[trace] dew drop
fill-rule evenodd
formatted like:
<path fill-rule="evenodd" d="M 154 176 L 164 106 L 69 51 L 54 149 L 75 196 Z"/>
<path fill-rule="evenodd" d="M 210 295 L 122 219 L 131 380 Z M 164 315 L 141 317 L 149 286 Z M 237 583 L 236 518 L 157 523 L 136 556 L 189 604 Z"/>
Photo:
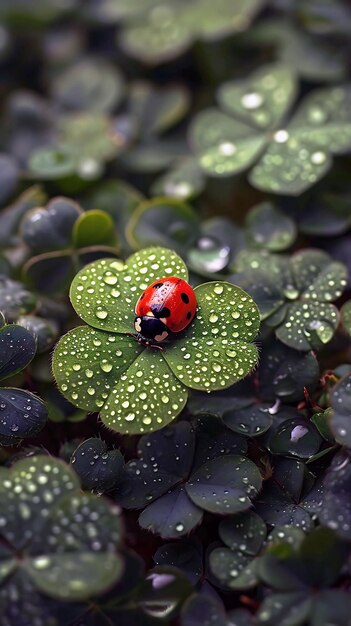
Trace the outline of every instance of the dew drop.
<path fill-rule="evenodd" d="M 96 310 L 95 314 L 98 319 L 102 320 L 106 319 L 108 314 L 106 310 L 102 309 L 97 309 L 99 310 Z"/>
<path fill-rule="evenodd" d="M 260 93 L 252 92 L 250 93 L 246 93 L 241 99 L 241 103 L 243 107 L 249 110 L 254 110 L 258 108 L 262 105 L 264 100 L 262 95 Z"/>
<path fill-rule="evenodd" d="M 109 373 L 112 369 L 112 364 L 107 362 L 102 362 L 100 365 L 101 368 L 104 372 Z"/>
<path fill-rule="evenodd" d="M 33 561 L 34 568 L 38 570 L 42 570 L 45 569 L 50 566 L 51 562 L 50 558 L 45 556 L 40 556 L 36 558 Z"/>
<path fill-rule="evenodd" d="M 222 294 L 223 292 L 223 286 L 221 285 L 216 285 L 214 288 L 214 292 L 218 295 Z"/>
<path fill-rule="evenodd" d="M 219 152 L 223 155 L 226 156 L 230 156 L 234 155 L 236 151 L 236 147 L 233 143 L 229 142 L 222 142 L 218 147 Z"/>
<path fill-rule="evenodd" d="M 289 134 L 286 130 L 282 129 L 277 131 L 276 131 L 274 135 L 274 140 L 278 143 L 283 143 L 287 142 L 289 138 Z"/>
<path fill-rule="evenodd" d="M 116 284 L 118 280 L 117 276 L 110 271 L 107 271 L 104 275 L 103 279 L 106 284 L 110 285 L 114 285 Z"/>
<path fill-rule="evenodd" d="M 311 156 L 311 160 L 313 164 L 318 165 L 325 163 L 327 156 L 323 151 L 315 151 Z"/>

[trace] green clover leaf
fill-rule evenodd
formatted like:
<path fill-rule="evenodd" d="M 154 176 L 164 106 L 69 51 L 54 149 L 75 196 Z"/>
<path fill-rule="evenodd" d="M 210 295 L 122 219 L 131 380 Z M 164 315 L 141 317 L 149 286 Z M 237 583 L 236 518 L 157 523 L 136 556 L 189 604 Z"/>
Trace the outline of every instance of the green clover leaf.
<path fill-rule="evenodd" d="M 84 179 L 94 179 L 100 176 L 105 163 L 117 155 L 121 148 L 113 138 L 112 122 L 109 116 L 102 113 L 84 112 L 79 112 L 66 115 L 59 119 L 57 140 L 53 146 L 45 146 L 37 148 L 31 153 L 29 161 L 29 169 L 31 174 L 47 180 L 56 179 L 75 174 Z"/>
<path fill-rule="evenodd" d="M 296 97 L 297 81 L 292 66 L 276 63 L 259 69 L 247 79 L 225 83 L 218 90 L 217 99 L 222 110 L 211 108 L 199 113 L 190 127 L 189 139 L 200 165 L 207 174 L 218 177 L 229 176 L 242 172 L 255 163 L 249 175 L 249 179 L 252 185 L 264 191 L 294 195 L 299 195 L 323 177 L 332 165 L 334 156 L 351 150 L 350 88 L 346 86 L 319 89 L 308 94 L 290 120 L 286 124 L 285 119 Z"/>
<path fill-rule="evenodd" d="M 76 601 L 87 599 L 106 590 L 121 577 L 123 566 L 122 558 L 116 550 L 121 542 L 122 528 L 119 516 L 120 510 L 101 497 L 82 493 L 79 480 L 73 470 L 63 462 L 42 454 L 21 459 L 9 468 L 0 467 L 0 503 L 1 507 L 0 530 L 2 548 L 0 605 L 3 623 L 12 623 L 11 616 L 17 616 L 18 597 L 23 599 L 19 606 L 39 624 L 45 624 L 39 617 L 43 615 L 43 602 L 38 594 L 43 593 L 53 599 Z M 58 623 L 53 618 L 54 604 L 47 607 L 49 619 L 45 623 Z"/>
<path fill-rule="evenodd" d="M 259 327 L 259 322 L 256 305 L 248 294 L 238 287 L 225 282 L 211 282 L 198 286 L 195 290 L 198 303 L 198 310 L 197 315 L 193 323 L 180 339 L 168 350 L 164 351 L 164 358 L 182 382 L 193 389 L 206 390 L 213 390 L 227 387 L 247 375 L 254 367 L 258 358 L 256 345 L 250 343 L 257 335 Z"/>
<path fill-rule="evenodd" d="M 282 342 L 293 349 L 304 351 L 319 349 L 331 340 L 339 323 L 339 312 L 333 302 L 341 296 L 347 284 L 347 269 L 343 263 L 334 261 L 330 255 L 320 249 L 308 248 L 293 254 L 289 259 L 287 256 L 270 254 L 266 251 L 242 250 L 237 257 L 235 264 L 240 273 L 233 276 L 233 282 L 243 286 L 254 297 L 260 309 L 261 317 L 267 326 L 275 328 L 276 337 Z"/>
<path fill-rule="evenodd" d="M 103 259 L 93 262 L 78 273 L 72 283 L 70 293 L 71 301 L 77 313 L 89 325 L 78 327 L 68 332 L 57 344 L 53 360 L 53 372 L 61 391 L 73 404 L 86 411 L 100 411 L 101 419 L 107 427 L 120 432 L 134 434 L 157 430 L 175 418 L 186 404 L 189 388 L 209 391 L 226 388 L 244 377 L 255 367 L 258 358 L 257 347 L 252 343 L 259 329 L 259 312 L 251 296 L 235 285 L 223 282 L 211 282 L 195 288 L 198 305 L 197 315 L 191 325 L 160 351 L 140 345 L 134 337 L 134 308 L 139 295 L 153 281 L 166 276 L 179 276 L 187 281 L 188 273 L 184 262 L 172 250 L 156 247 L 142 250 L 129 257 L 125 263 L 114 259 Z"/>
<path fill-rule="evenodd" d="M 218 0 L 215 4 L 210 0 L 194 0 L 190 3 L 183 0 L 171 0 L 162 11 L 157 11 L 153 1 L 138 0 L 139 2 L 128 3 L 128 9 L 119 9 L 115 17 L 126 22 L 123 31 L 118 36 L 118 43 L 127 54 L 148 63 L 154 64 L 167 61 L 176 58 L 187 50 L 196 40 L 215 41 L 231 34 L 240 32 L 247 28 L 263 4 L 262 0 L 228 0 Z"/>

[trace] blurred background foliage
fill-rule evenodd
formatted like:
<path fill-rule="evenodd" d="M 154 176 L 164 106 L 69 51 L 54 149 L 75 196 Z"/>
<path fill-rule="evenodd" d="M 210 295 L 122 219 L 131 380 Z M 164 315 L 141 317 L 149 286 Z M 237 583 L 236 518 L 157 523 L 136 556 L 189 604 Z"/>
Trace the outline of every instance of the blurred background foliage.
<path fill-rule="evenodd" d="M 350 624 L 351 548 L 351 277 L 351 86 L 351 5 L 344 0 L 0 0 L 0 620 L 2 626 L 112 626 L 258 626 L 346 626 Z M 259 366 L 250 377 L 221 392 L 191 392 L 187 405 L 175 423 L 155 433 L 129 437 L 108 431 L 97 415 L 75 407 L 60 394 L 51 375 L 51 353 L 59 337 L 80 323 L 69 302 L 68 291 L 74 275 L 89 262 L 105 257 L 122 259 L 152 244 L 172 248 L 187 262 L 192 285 L 219 279 L 239 285 L 253 296 L 260 310 Z"/>

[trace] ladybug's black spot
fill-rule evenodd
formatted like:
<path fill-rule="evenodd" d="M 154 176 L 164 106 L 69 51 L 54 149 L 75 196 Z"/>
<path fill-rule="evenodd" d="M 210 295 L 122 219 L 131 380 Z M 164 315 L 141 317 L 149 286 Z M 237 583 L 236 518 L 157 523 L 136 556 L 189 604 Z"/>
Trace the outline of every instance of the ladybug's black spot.
<path fill-rule="evenodd" d="M 153 313 L 156 318 L 165 318 L 170 317 L 171 313 L 170 309 L 166 307 L 161 308 L 163 309 L 158 309 L 158 307 L 156 305 L 155 307 L 151 307 Z"/>
<path fill-rule="evenodd" d="M 192 313 L 189 311 L 186 316 L 189 321 L 190 317 L 191 319 Z"/>
<path fill-rule="evenodd" d="M 153 285 L 153 289 L 158 289 L 163 286 L 163 283 L 155 283 L 157 284 Z"/>
<path fill-rule="evenodd" d="M 188 304 L 189 302 L 189 298 L 187 294 L 183 292 L 181 294 L 181 298 L 184 303 Z"/>

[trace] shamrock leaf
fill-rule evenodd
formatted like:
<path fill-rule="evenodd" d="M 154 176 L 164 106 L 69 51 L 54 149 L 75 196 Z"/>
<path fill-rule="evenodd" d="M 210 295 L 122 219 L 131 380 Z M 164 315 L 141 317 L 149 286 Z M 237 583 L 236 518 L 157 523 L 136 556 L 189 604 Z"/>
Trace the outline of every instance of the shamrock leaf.
<path fill-rule="evenodd" d="M 199 113 L 190 127 L 190 142 L 202 168 L 211 176 L 229 176 L 240 172 L 255 164 L 249 176 L 251 184 L 264 191 L 289 195 L 298 195 L 320 180 L 331 167 L 334 155 L 345 153 L 351 149 L 350 91 L 348 87 L 335 87 L 316 90 L 307 96 L 289 122 L 285 124 L 285 118 L 296 96 L 297 87 L 295 74 L 291 66 L 280 64 L 272 64 L 259 69 L 246 80 L 229 82 L 219 88 L 217 98 L 220 106 L 225 112 L 215 109 L 209 109 Z"/>
<path fill-rule="evenodd" d="M 174 415 L 179 413 L 186 404 L 187 396 L 187 391 L 169 368 L 163 357 L 155 351 L 144 350 L 130 366 L 127 372 L 123 374 L 111 393 L 101 412 L 101 417 L 108 426 L 116 430 L 122 430 L 127 433 L 138 433 L 150 429 L 160 428 L 173 419 Z"/>
<path fill-rule="evenodd" d="M 278 252 L 287 248 L 293 244 L 297 234 L 295 222 L 289 217 L 280 211 L 270 203 L 264 202 L 253 207 L 249 212 L 246 218 L 246 226 L 249 242 L 256 246 L 262 247 L 273 252 Z"/>
<path fill-rule="evenodd" d="M 202 192 L 205 187 L 205 176 L 203 171 L 199 166 L 196 160 L 192 157 L 187 157 L 176 161 L 169 171 L 155 181 L 151 189 L 152 194 L 158 196 L 162 194 L 175 199 L 188 200 L 197 196 Z"/>
<path fill-rule="evenodd" d="M 0 441 L 2 445 L 17 445 L 23 438 L 36 435 L 45 426 L 47 419 L 47 410 L 45 404 L 36 396 L 28 391 L 11 387 L 0 387 Z M 18 325 L 4 325 L 0 330 L 0 380 L 5 379 L 21 371 L 28 365 L 35 355 L 36 351 L 36 341 L 30 332 Z"/>
<path fill-rule="evenodd" d="M 286 345 L 296 350 L 307 351 L 312 348 L 319 349 L 333 338 L 339 319 L 339 312 L 332 302 L 340 297 L 347 283 L 347 271 L 345 265 L 335 261 L 324 251 L 312 248 L 296 252 L 290 258 L 261 251 L 243 250 L 238 254 L 235 264 L 240 273 L 232 276 L 231 280 L 247 289 L 256 300 L 261 312 L 261 316 L 267 326 L 276 328 L 275 333 L 277 338 Z"/>
<path fill-rule="evenodd" d="M 71 458 L 70 462 L 76 472 L 80 478 L 84 488 L 100 494 L 106 491 L 110 491 L 116 484 L 120 475 L 124 462 L 123 456 L 119 450 L 107 450 L 107 446 L 101 439 L 92 437 L 82 442 L 74 452 Z"/>
<path fill-rule="evenodd" d="M 203 557 L 201 544 L 196 541 L 186 540 L 180 540 L 176 542 L 166 543 L 157 549 L 153 557 L 154 561 L 156 565 L 167 565 L 179 568 L 187 577 L 194 587 L 199 582 L 203 574 Z"/>
<path fill-rule="evenodd" d="M 338 382 L 333 388 L 331 394 L 331 406 L 333 410 L 331 417 L 329 421 L 331 430 L 333 433 L 337 442 L 351 449 L 350 409 L 351 405 L 351 375 L 347 375 Z"/>
<path fill-rule="evenodd" d="M 188 49 L 194 41 L 199 39 L 209 41 L 220 39 L 232 33 L 240 32 L 248 26 L 262 5 L 262 0 L 237 0 L 234 4 L 229 0 L 219 0 L 216 7 L 208 0 L 196 0 L 191 3 L 172 1 L 167 4 L 166 13 L 149 10 L 154 5 L 154 1 L 135 3 L 132 10 L 122 10 L 116 17 L 120 19 L 124 17 L 126 24 L 118 39 L 119 44 L 127 54 L 152 64 L 168 61 L 177 57 Z"/>
<path fill-rule="evenodd" d="M 36 306 L 36 297 L 18 281 L 14 281 L 4 275 L 0 275 L 0 310 L 9 321 L 16 321 L 20 315 L 24 315 L 33 311 Z"/>
<path fill-rule="evenodd" d="M 307 389 L 310 393 L 314 391 L 318 384 L 320 372 L 317 358 L 313 352 L 299 352 L 277 341 L 270 341 L 263 352 L 258 373 L 260 388 L 260 393 L 264 399 L 271 401 L 277 398 L 285 402 L 293 402 L 303 399 L 304 395 L 304 390 Z"/>
<path fill-rule="evenodd" d="M 1 523 L 1 537 L 7 548 L 8 554 L 1 556 L 5 571 L 13 573 L 8 581 L 12 592 L 11 598 L 7 595 L 6 584 L 2 586 L 0 594 L 0 606 L 5 616 L 12 614 L 14 600 L 20 591 L 24 592 L 23 602 L 31 607 L 33 618 L 40 615 L 42 605 L 36 591 L 62 600 L 82 600 L 102 592 L 118 579 L 121 573 L 122 562 L 115 550 L 121 539 L 121 529 L 117 510 L 109 506 L 106 501 L 96 496 L 81 493 L 78 479 L 72 470 L 61 462 L 42 455 L 23 459 L 13 465 L 11 469 L 1 468 L 0 479 Z"/>
<path fill-rule="evenodd" d="M 230 588 L 234 589 L 249 588 L 255 586 L 258 582 L 256 573 L 257 563 L 256 556 L 259 552 L 265 539 L 267 531 L 265 523 L 254 511 L 250 511 L 231 517 L 229 517 L 220 522 L 219 529 L 219 535 L 226 547 L 215 548 L 210 552 L 209 561 L 211 571 L 220 582 Z"/>
<path fill-rule="evenodd" d="M 188 273 L 185 264 L 175 253 L 163 248 L 149 248 L 134 254 L 124 263 L 118 260 L 103 259 L 87 266 L 74 278 L 70 292 L 71 301 L 76 311 L 89 326 L 74 329 L 62 338 L 56 347 L 53 363 L 53 371 L 61 391 L 70 401 L 86 411 L 100 410 L 103 422 L 114 430 L 127 433 L 142 433 L 160 428 L 170 422 L 183 408 L 187 399 L 187 387 L 209 391 L 228 387 L 248 374 L 257 362 L 257 348 L 251 343 L 258 332 L 259 322 L 258 310 L 250 296 L 239 288 L 227 283 L 215 282 L 198 286 L 195 290 L 198 306 L 196 318 L 187 329 L 172 340 L 159 351 L 140 345 L 133 336 L 134 308 L 139 295 L 152 281 L 174 275 L 188 280 Z"/>
<path fill-rule="evenodd" d="M 231 623 L 237 623 L 227 620 L 224 607 L 221 602 L 217 600 L 214 596 L 209 596 L 202 594 L 192 594 L 183 605 L 181 613 L 181 626 L 202 626 L 204 623 L 207 626 L 230 626 Z"/>
<path fill-rule="evenodd" d="M 152 282 L 162 277 L 174 275 L 187 280 L 188 276 L 187 268 L 183 262 L 176 254 L 158 247 L 143 250 L 130 257 L 125 264 L 118 260 L 110 260 L 106 259 L 90 264 L 77 274 L 72 283 L 70 291 L 70 298 L 77 313 L 84 321 L 95 328 L 120 333 L 129 333 L 133 331 L 133 322 L 135 317 L 134 306 L 141 292 Z"/>
<path fill-rule="evenodd" d="M 261 558 L 258 564 L 258 574 L 262 581 L 273 590 L 266 596 L 258 612 L 258 624 L 270 624 L 274 626 L 297 626 L 308 623 L 312 626 L 327 626 L 331 620 L 338 626 L 348 622 L 351 605 L 349 594 L 341 589 L 331 589 L 341 572 L 341 568 L 347 557 L 347 551 L 344 544 L 329 529 L 317 528 L 310 533 L 295 550 L 291 548 L 284 552 L 275 554 L 269 552 Z"/>
<path fill-rule="evenodd" d="M 82 179 L 93 179 L 100 176 L 105 163 L 118 154 L 121 148 L 119 141 L 114 139 L 112 121 L 107 114 L 97 112 L 83 111 L 76 113 L 71 113 L 59 118 L 56 142 L 52 145 L 41 146 L 30 153 L 29 164 L 29 171 L 32 176 L 38 176 L 42 179 L 53 180 L 77 174 Z"/>
<path fill-rule="evenodd" d="M 275 463 L 274 472 L 273 477 L 265 483 L 264 488 L 256 503 L 256 511 L 264 520 L 268 524 L 274 526 L 289 525 L 293 525 L 308 531 L 313 525 L 308 506 L 304 502 L 305 478 L 305 467 L 303 463 L 298 460 L 280 457 Z"/>
<path fill-rule="evenodd" d="M 127 227 L 127 234 L 129 242 L 133 249 L 137 249 L 159 243 L 171 247 L 180 252 L 187 250 L 194 241 L 199 231 L 200 226 L 198 215 L 190 206 L 179 200 L 161 197 L 141 203 L 134 212 Z"/>
<path fill-rule="evenodd" d="M 52 81 L 51 90 L 55 101 L 65 109 L 73 111 L 91 111 L 99 113 L 103 113 L 111 111 L 120 101 L 123 97 L 124 87 L 123 79 L 117 68 L 99 57 L 89 56 L 89 57 L 74 63 L 60 72 Z"/>
<path fill-rule="evenodd" d="M 334 457 L 327 473 L 324 483 L 324 495 L 322 504 L 318 516 L 322 525 L 327 527 L 332 530 L 341 538 L 349 541 L 351 538 L 351 510 L 349 494 L 351 481 L 351 458 L 350 453 L 347 449 L 343 449 Z"/>
<path fill-rule="evenodd" d="M 177 341 L 169 350 L 164 352 L 164 357 L 178 377 L 183 383 L 194 389 L 218 389 L 229 386 L 247 375 L 253 368 L 257 361 L 257 349 L 255 345 L 250 343 L 256 336 L 259 328 L 259 324 L 256 305 L 246 292 L 235 286 L 224 282 L 212 282 L 198 286 L 195 290 L 198 303 L 198 311 L 194 321 L 182 338 Z M 246 337 L 243 342 L 240 337 Z"/>
<path fill-rule="evenodd" d="M 22 236 L 27 245 L 33 250 L 34 254 L 25 264 L 23 270 L 28 280 L 38 291 L 53 293 L 66 289 L 78 269 L 88 262 L 100 257 L 108 255 L 114 256 L 117 251 L 117 239 L 114 223 L 111 216 L 107 213 L 97 209 L 84 212 L 79 205 L 68 198 L 58 196 L 50 200 L 46 207 L 38 207 L 28 212 L 22 221 Z"/>
<path fill-rule="evenodd" d="M 202 521 L 203 510 L 222 515 L 244 511 L 251 507 L 251 499 L 256 496 L 261 487 L 261 478 L 257 467 L 248 459 L 240 455 L 247 449 L 241 437 L 231 432 L 216 418 L 209 416 L 194 423 L 193 429 L 188 422 L 181 421 L 158 432 L 141 437 L 138 448 L 138 459 L 133 459 L 127 463 L 116 491 L 116 497 L 119 504 L 128 509 L 141 508 L 146 506 L 139 518 L 139 525 L 166 538 L 177 538 L 187 534 Z M 209 449 L 208 442 L 215 432 L 218 439 Z"/>

